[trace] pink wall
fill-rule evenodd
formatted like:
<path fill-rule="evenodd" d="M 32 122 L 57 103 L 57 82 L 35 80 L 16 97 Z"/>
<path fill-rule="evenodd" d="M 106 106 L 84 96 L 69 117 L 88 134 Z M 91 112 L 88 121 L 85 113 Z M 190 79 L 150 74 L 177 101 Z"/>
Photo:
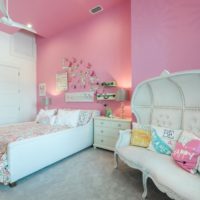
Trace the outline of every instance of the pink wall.
<path fill-rule="evenodd" d="M 159 75 L 164 69 L 166 69 L 173 72 L 185 70 L 200 69 L 200 54 L 199 56 L 200 48 L 200 0 L 148 0 L 150 1 L 142 0 L 132 0 L 131 11 L 132 17 L 132 83 L 134 88 L 141 81 L 151 77 Z"/>
<path fill-rule="evenodd" d="M 131 27 L 130 6 L 130 2 L 129 0 L 96 16 L 91 20 L 86 21 L 83 23 L 73 27 L 51 38 L 46 39 L 44 38 L 37 38 L 38 49 L 37 66 L 37 83 L 45 82 L 47 85 L 47 94 L 52 97 L 52 107 L 56 107 L 63 108 L 61 107 L 80 108 L 92 108 L 103 109 L 102 103 L 94 102 L 96 103 L 64 103 L 64 93 L 57 93 L 55 87 L 55 74 L 62 71 L 61 65 L 61 61 L 63 57 L 71 58 L 74 57 L 78 59 L 82 59 L 86 62 L 90 62 L 101 82 L 103 81 L 116 80 L 119 86 L 122 87 L 131 88 L 131 52 L 130 54 L 131 46 L 130 39 Z M 115 110 L 115 113 L 119 111 L 119 103 L 113 102 L 108 104 Z M 84 91 L 84 89 L 74 89 L 70 86 L 68 91 Z M 130 110 L 128 105 L 126 108 L 126 114 L 130 116 Z M 38 102 L 41 101 L 38 97 Z M 38 103 L 38 108 L 41 105 Z"/>

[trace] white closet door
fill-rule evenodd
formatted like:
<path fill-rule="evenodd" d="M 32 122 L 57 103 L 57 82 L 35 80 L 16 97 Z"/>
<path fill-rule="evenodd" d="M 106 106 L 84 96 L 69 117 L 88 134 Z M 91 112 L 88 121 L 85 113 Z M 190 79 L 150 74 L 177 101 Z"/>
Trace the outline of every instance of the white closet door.
<path fill-rule="evenodd" d="M 17 122 L 19 118 L 20 106 L 20 95 L 19 80 L 20 72 L 18 68 L 11 67 L 0 65 L 0 124 L 15 123 Z"/>

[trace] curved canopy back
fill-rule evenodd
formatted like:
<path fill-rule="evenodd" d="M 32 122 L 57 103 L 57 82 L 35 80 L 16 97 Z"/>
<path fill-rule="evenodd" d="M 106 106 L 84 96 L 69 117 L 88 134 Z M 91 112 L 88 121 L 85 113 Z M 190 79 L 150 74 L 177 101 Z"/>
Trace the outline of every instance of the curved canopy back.
<path fill-rule="evenodd" d="M 159 77 L 154 78 L 143 82 L 137 86 L 135 91 L 132 97 L 131 104 L 133 114 L 135 115 L 138 122 L 142 124 L 153 124 L 159 126 L 167 127 L 177 129 L 191 130 L 196 133 L 200 136 L 200 70 L 194 70 L 196 71 L 191 71 L 179 73 L 174 74 L 164 73 Z"/>

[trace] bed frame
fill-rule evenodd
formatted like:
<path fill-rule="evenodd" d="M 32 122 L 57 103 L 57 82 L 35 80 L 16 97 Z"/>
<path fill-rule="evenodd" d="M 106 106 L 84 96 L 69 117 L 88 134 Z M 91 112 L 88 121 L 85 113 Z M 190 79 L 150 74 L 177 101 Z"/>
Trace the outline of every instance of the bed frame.
<path fill-rule="evenodd" d="M 9 144 L 7 152 L 8 160 L 8 164 L 10 175 L 10 185 L 11 187 L 16 185 L 16 181 L 41 169 L 62 159 L 67 157 L 88 147 L 93 145 L 93 118 L 86 124 L 86 125 L 68 129 L 51 134 L 49 134 L 33 138 L 23 140 L 14 142 Z M 95 111 L 93 115 L 99 115 L 99 111 Z"/>

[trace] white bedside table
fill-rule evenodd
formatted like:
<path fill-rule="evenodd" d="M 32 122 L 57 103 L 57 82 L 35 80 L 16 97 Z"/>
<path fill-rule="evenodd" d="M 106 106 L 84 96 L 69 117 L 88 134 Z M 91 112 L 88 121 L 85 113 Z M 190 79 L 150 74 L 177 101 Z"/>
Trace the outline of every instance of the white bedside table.
<path fill-rule="evenodd" d="M 130 129 L 131 127 L 131 119 L 112 118 L 109 118 L 101 116 L 99 117 L 95 117 L 94 120 L 94 143 L 93 145 L 95 149 L 97 147 L 109 150 L 114 151 L 115 147 L 119 134 L 119 130 Z"/>

